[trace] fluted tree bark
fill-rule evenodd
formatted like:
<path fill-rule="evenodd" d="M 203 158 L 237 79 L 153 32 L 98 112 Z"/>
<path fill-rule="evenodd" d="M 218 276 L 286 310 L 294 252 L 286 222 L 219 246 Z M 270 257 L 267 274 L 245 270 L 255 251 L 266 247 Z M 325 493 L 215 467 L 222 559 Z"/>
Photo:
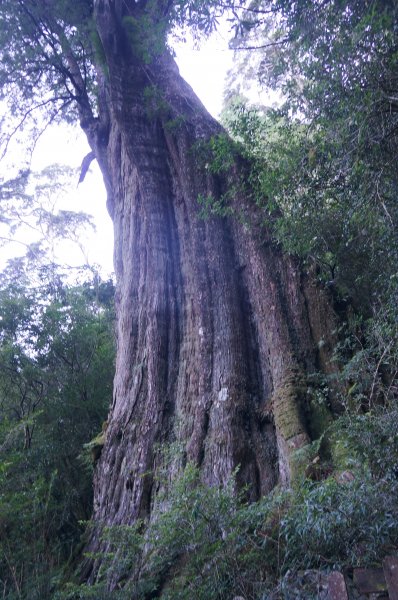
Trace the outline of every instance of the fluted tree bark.
<path fill-rule="evenodd" d="M 176 64 L 166 48 L 147 61 L 135 50 L 126 32 L 126 18 L 139 18 L 143 2 L 95 0 L 94 17 L 103 48 L 106 76 L 99 77 L 102 133 L 98 136 L 98 122 L 83 123 L 104 175 L 115 234 L 114 260 L 117 279 L 117 356 L 113 403 L 109 415 L 105 446 L 95 472 L 94 522 L 105 524 L 131 524 L 136 518 L 151 515 L 160 488 L 155 475 L 162 464 L 162 447 L 175 443 L 181 451 L 169 467 L 171 479 L 186 460 L 199 464 L 204 481 L 211 485 L 224 484 L 238 466 L 237 485 L 248 485 L 251 500 L 267 493 L 278 483 L 288 484 L 291 473 L 291 451 L 308 443 L 313 435 L 306 394 L 307 375 L 318 369 L 329 370 L 328 355 L 335 318 L 327 297 L 308 275 L 301 272 L 294 258 L 284 255 L 272 241 L 260 210 L 254 206 L 245 186 L 240 185 L 248 170 L 244 160 L 237 156 L 227 172 L 214 173 L 198 159 L 198 146 L 223 132 L 179 74 Z M 232 212 L 245 214 L 244 220 L 229 215 L 200 219 L 198 197 L 219 198 L 228 191 L 237 190 L 231 200 Z M 98 540 L 94 533 L 90 548 L 97 548 Z"/>
<path fill-rule="evenodd" d="M 166 43 L 168 30 L 186 7 L 189 15 L 215 4 L 195 0 L 89 0 L 69 1 L 5 0 L 0 3 L 0 83 L 13 111 L 19 111 L 21 125 L 36 111 L 48 106 L 50 121 L 63 113 L 68 119 L 78 117 L 91 148 L 80 177 L 94 155 L 102 171 L 115 232 L 117 355 L 113 402 L 107 424 L 104 448 L 95 470 L 93 527 L 89 550 L 101 550 L 101 525 L 129 524 L 156 511 L 159 495 L 158 470 L 164 471 L 165 454 L 169 455 L 167 469 L 171 480 L 189 460 L 199 467 L 204 483 L 221 486 L 236 472 L 236 486 L 247 486 L 249 499 L 255 500 L 279 483 L 290 483 L 293 450 L 309 443 L 315 431 L 307 393 L 308 374 L 320 369 L 328 372 L 334 317 L 328 298 L 309 276 L 301 272 L 294 258 L 284 255 L 274 243 L 265 219 L 270 217 L 255 204 L 249 182 L 250 166 L 234 146 L 230 152 L 227 136 L 180 75 Z M 227 150 L 215 169 L 209 151 L 216 140 L 222 140 Z M 202 219 L 198 198 L 218 206 L 218 216 Z M 7 136 L 0 135 L 0 144 L 6 147 L 16 128 Z M 95 580 L 98 561 L 87 566 Z M 177 448 L 170 461 L 169 447 Z"/>

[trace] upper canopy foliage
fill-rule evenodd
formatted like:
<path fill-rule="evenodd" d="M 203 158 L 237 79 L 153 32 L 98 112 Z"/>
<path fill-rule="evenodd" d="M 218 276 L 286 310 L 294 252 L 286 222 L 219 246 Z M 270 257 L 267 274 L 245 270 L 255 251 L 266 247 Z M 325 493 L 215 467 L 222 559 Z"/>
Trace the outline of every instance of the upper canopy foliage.
<path fill-rule="evenodd" d="M 2 118 L 0 142 L 3 154 L 7 149 L 10 138 L 19 128 L 28 129 L 35 138 L 44 125 L 60 118 L 76 118 L 76 103 L 80 108 L 80 112 L 89 110 L 92 104 L 93 94 L 93 86 L 92 51 L 88 42 L 92 6 L 90 1 L 68 2 L 61 0 L 48 1 L 22 0 L 17 2 L 10 0 L 3 0 L 0 6 L 0 39 L 1 57 L 0 77 L 1 99 L 5 108 Z"/>
<path fill-rule="evenodd" d="M 257 126 L 253 128 L 254 112 L 244 112 L 238 118 L 239 108 L 230 122 L 234 135 L 238 134 L 262 165 L 261 186 L 263 197 L 278 205 L 283 215 L 279 232 L 289 251 L 315 258 L 329 269 L 329 279 L 339 276 L 345 292 L 354 293 L 366 302 L 371 292 L 380 293 L 381 280 L 375 285 L 383 262 L 384 286 L 389 284 L 389 277 L 395 277 L 398 257 L 396 240 L 398 172 L 395 158 L 398 148 L 398 8 L 395 2 L 382 0 L 346 0 L 298 1 L 277 0 L 273 2 L 257 2 L 256 7 L 269 10 L 270 14 L 261 18 L 254 12 L 247 26 L 240 30 L 234 42 L 235 47 L 257 47 L 257 51 L 244 55 L 239 67 L 258 79 L 262 85 L 280 92 L 280 109 L 264 118 L 257 118 Z"/>
<path fill-rule="evenodd" d="M 46 124 L 61 119 L 74 120 L 78 118 L 86 125 L 97 118 L 100 110 L 96 86 L 95 64 L 106 73 L 106 67 L 102 44 L 95 25 L 95 10 L 100 3 L 89 0 L 2 0 L 0 7 L 0 95 L 4 107 L 1 122 L 0 150 L 3 155 L 8 147 L 10 139 L 21 129 L 27 130 L 34 140 Z M 242 0 L 221 3 L 214 0 L 126 0 L 122 2 L 111 0 L 110 3 L 122 24 L 136 54 L 145 62 L 152 60 L 155 54 L 163 52 L 166 47 L 169 33 L 177 27 L 182 28 L 189 26 L 197 36 L 212 33 L 220 17 L 230 6 L 243 4 Z"/>

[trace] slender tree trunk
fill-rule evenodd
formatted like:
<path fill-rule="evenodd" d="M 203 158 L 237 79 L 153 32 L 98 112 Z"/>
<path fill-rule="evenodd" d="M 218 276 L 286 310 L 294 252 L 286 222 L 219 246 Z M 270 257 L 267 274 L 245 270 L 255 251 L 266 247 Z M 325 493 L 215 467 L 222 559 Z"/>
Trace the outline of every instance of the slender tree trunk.
<path fill-rule="evenodd" d="M 260 213 L 241 192 L 231 202 L 236 211 L 246 214 L 246 223 L 232 216 L 200 219 L 198 196 L 218 198 L 229 189 L 237 189 L 247 166 L 238 158 L 227 175 L 214 174 L 197 160 L 197 144 L 223 132 L 178 73 L 176 65 L 167 51 L 147 66 L 130 50 L 121 22 L 126 3 L 96 1 L 96 23 L 104 47 L 109 77 L 103 80 L 102 97 L 106 98 L 109 131 L 98 152 L 108 191 L 108 200 L 115 231 L 115 248 L 117 331 L 117 356 L 113 403 L 109 416 L 106 440 L 95 474 L 94 520 L 109 524 L 131 523 L 137 518 L 150 514 L 157 500 L 158 484 L 155 476 L 163 461 L 162 449 L 171 444 L 179 449 L 169 467 L 171 479 L 186 460 L 199 464 L 204 481 L 211 485 L 224 484 L 239 465 L 237 485 L 248 484 L 251 500 L 269 492 L 278 483 L 288 484 L 291 473 L 290 452 L 311 440 L 311 421 L 306 398 L 307 374 L 321 368 L 327 369 L 328 349 L 334 317 L 328 302 L 320 289 L 298 270 L 297 264 L 272 243 Z"/>

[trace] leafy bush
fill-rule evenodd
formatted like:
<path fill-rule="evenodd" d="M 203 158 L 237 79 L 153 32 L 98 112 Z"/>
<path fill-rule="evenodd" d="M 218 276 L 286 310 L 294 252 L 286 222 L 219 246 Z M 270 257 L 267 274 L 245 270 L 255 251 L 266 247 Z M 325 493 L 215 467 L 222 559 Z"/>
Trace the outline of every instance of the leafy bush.
<path fill-rule="evenodd" d="M 36 287 L 20 278 L 8 284 L 6 279 L 0 287 L 0 590 L 4 598 L 38 600 L 51 599 L 65 569 L 70 567 L 84 529 L 79 521 L 88 519 L 91 513 L 92 491 L 92 465 L 88 470 L 81 460 L 83 445 L 95 435 L 106 417 L 112 386 L 114 350 L 112 328 L 112 282 L 103 283 L 87 281 L 78 287 L 43 278 Z"/>
<path fill-rule="evenodd" d="M 397 502 L 398 482 L 375 480 L 370 476 L 363 476 L 342 484 L 332 477 L 319 484 L 306 483 L 299 492 L 291 496 L 291 505 L 281 524 L 281 534 L 284 546 L 284 569 L 325 568 L 348 566 L 368 565 L 376 562 L 398 543 L 398 509 Z"/>
<path fill-rule="evenodd" d="M 323 460 L 331 460 L 328 454 L 331 444 L 341 449 L 351 470 L 341 474 L 342 464 L 335 463 L 335 471 L 316 483 L 304 477 L 290 490 L 277 489 L 267 497 L 251 504 L 244 502 L 244 491 L 237 495 L 233 477 L 225 488 L 209 487 L 201 483 L 199 469 L 189 463 L 164 496 L 149 522 L 138 522 L 132 526 L 107 527 L 102 534 L 107 549 L 102 558 L 100 581 L 95 588 L 82 586 L 69 589 L 64 599 L 101 598 L 142 600 L 156 596 L 169 600 L 187 600 L 194 597 L 200 600 L 228 600 L 235 595 L 241 595 L 248 600 L 265 600 L 282 584 L 286 573 L 304 569 L 328 569 L 373 564 L 398 546 L 398 438 L 396 431 L 398 408 L 394 405 L 364 414 L 349 413 L 336 421 L 316 446 Z M 108 586 L 114 590 L 106 592 Z"/>

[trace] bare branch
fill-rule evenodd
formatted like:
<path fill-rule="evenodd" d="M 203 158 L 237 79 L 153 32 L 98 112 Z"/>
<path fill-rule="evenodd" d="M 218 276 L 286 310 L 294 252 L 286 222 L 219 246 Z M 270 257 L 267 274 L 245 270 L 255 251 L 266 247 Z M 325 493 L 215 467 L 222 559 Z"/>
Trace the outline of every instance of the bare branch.
<path fill-rule="evenodd" d="M 53 104 L 59 101 L 64 101 L 61 107 L 57 109 L 56 114 L 58 114 L 65 106 L 69 104 L 71 100 L 70 97 L 62 96 L 57 97 L 51 98 L 44 101 L 33 106 L 26 111 L 23 116 L 11 132 L 7 136 L 3 151 L 0 157 L 0 160 L 2 160 L 7 152 L 11 140 L 21 128 L 31 114 L 36 111 L 50 104 Z M 46 128 L 48 125 L 46 123 Z"/>
<path fill-rule="evenodd" d="M 271 42 L 263 45 L 257 46 L 235 46 L 237 47 L 232 46 L 231 49 L 236 50 L 258 50 L 285 44 L 289 41 L 289 40 L 288 36 L 282 40 L 274 42 Z"/>
<path fill-rule="evenodd" d="M 85 177 L 90 166 L 92 162 L 95 158 L 95 154 L 93 150 L 84 157 L 81 166 L 81 170 L 79 178 L 78 185 L 84 181 Z"/>

